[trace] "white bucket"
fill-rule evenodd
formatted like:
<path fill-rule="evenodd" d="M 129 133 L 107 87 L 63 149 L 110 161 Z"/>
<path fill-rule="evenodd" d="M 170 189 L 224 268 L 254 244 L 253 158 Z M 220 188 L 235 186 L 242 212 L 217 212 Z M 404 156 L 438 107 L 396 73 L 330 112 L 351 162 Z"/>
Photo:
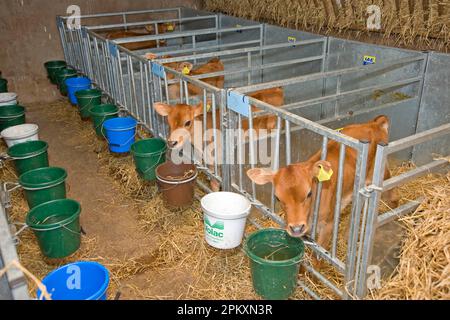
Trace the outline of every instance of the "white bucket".
<path fill-rule="evenodd" d="M 38 133 L 39 129 L 38 125 L 34 124 L 22 124 L 20 125 L 16 125 L 3 130 L 0 134 L 7 144 L 8 148 L 14 145 L 25 142 L 30 141 L 34 141 L 39 140 Z"/>
<path fill-rule="evenodd" d="M 13 105 L 17 104 L 17 94 L 12 92 L 7 92 L 3 93 L 0 93 L 0 106 L 11 105 Z"/>
<path fill-rule="evenodd" d="M 251 205 L 250 201 L 240 194 L 228 192 L 216 192 L 208 195 L 202 198 L 201 204 L 204 214 L 204 226 L 206 242 L 213 247 L 220 249 L 232 249 L 238 247 L 242 242 L 247 218 L 250 213 Z"/>

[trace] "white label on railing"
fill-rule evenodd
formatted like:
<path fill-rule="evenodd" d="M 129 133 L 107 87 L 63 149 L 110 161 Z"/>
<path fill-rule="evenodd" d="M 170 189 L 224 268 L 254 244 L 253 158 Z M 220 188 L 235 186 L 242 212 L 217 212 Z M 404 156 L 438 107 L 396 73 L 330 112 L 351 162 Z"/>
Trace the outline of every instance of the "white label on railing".
<path fill-rule="evenodd" d="M 227 104 L 228 108 L 246 117 L 249 117 L 249 110 L 250 106 L 248 97 L 243 94 L 237 92 L 231 91 L 229 91 L 228 94 Z"/>

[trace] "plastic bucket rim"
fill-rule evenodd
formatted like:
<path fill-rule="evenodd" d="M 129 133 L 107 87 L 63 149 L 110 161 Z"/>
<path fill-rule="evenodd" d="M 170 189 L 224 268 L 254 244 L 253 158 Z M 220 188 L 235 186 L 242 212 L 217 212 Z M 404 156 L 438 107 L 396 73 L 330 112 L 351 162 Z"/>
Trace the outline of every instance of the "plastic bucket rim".
<path fill-rule="evenodd" d="M 218 192 L 214 192 L 210 193 L 202 198 L 200 202 L 202 210 L 203 210 L 204 214 L 206 214 L 217 219 L 226 220 L 238 220 L 246 218 L 250 215 L 252 205 L 250 201 L 248 199 L 241 195 L 237 193 L 224 191 L 220 191 Z M 217 196 L 219 194 L 231 194 L 242 197 L 242 199 L 246 200 L 248 205 L 247 208 L 240 213 L 232 216 L 227 215 L 223 215 L 212 212 L 208 209 L 205 206 L 205 199 L 209 197 Z"/>
<path fill-rule="evenodd" d="M 82 98 L 97 98 L 102 96 L 102 91 L 98 89 L 82 89 L 84 90 L 79 90 L 74 93 L 77 98 L 77 99 Z M 97 94 L 89 95 L 86 94 L 86 91 L 97 91 Z M 87 95 L 84 95 L 85 94 Z"/>
<path fill-rule="evenodd" d="M 301 253 L 296 257 L 285 260 L 280 260 L 274 261 L 265 259 L 256 255 L 250 250 L 248 246 L 248 242 L 253 238 L 261 233 L 266 232 L 280 232 L 284 233 L 289 236 L 285 230 L 280 228 L 267 228 L 261 229 L 256 231 L 246 238 L 243 248 L 248 257 L 254 262 L 262 265 L 281 266 L 291 266 L 300 263 L 303 259 L 305 251 L 305 246 L 303 240 L 299 238 L 291 238 L 296 239 L 301 247 Z"/>
<path fill-rule="evenodd" d="M 44 281 L 52 276 L 56 273 L 61 271 L 66 268 L 74 265 L 87 264 L 96 265 L 100 267 L 100 270 L 104 271 L 105 275 L 105 280 L 104 285 L 103 283 L 101 287 L 96 293 L 85 299 L 86 300 L 94 300 L 93 298 L 95 298 L 95 300 L 98 300 L 105 294 L 108 288 L 110 281 L 109 271 L 106 267 L 99 263 L 94 261 L 80 261 L 76 262 L 73 262 L 62 266 L 52 271 L 46 275 L 42 281 L 45 285 Z M 37 292 L 37 297 L 39 298 L 41 292 L 39 289 Z"/>
<path fill-rule="evenodd" d="M 0 119 L 5 119 L 16 118 L 25 115 L 26 111 L 25 107 L 21 105 L 15 104 L 9 104 L 7 105 L 2 105 L 0 108 Z M 5 111 L 6 109 L 10 109 L 12 110 L 17 109 L 17 113 L 13 115 L 3 115 L 2 116 L 1 111 Z"/>
<path fill-rule="evenodd" d="M 38 205 L 34 207 L 27 213 L 26 220 L 26 225 L 31 229 L 35 231 L 50 231 L 49 229 L 53 230 L 59 227 L 63 227 L 72 222 L 81 215 L 81 206 L 79 202 L 75 200 L 66 198 L 64 199 L 58 199 L 49 201 Z M 75 203 L 77 206 L 76 212 L 72 213 L 69 217 L 61 221 L 55 223 L 42 225 L 38 225 L 33 223 L 29 220 L 31 215 L 39 209 L 43 207 L 51 205 L 58 202 L 68 202 Z"/>
<path fill-rule="evenodd" d="M 67 62 L 64 60 L 49 60 L 51 61 L 46 61 L 44 64 L 44 65 L 47 69 L 48 67 L 52 68 L 52 65 L 50 64 L 65 64 L 63 65 L 67 66 Z"/>
<path fill-rule="evenodd" d="M 159 176 L 159 175 L 156 171 L 156 176 L 157 180 L 163 183 L 173 185 L 179 185 L 188 183 L 194 181 L 198 176 L 198 171 L 196 170 L 193 176 L 189 178 L 185 178 L 184 180 L 173 180 L 171 181 L 165 180 Z"/>
<path fill-rule="evenodd" d="M 118 117 L 120 118 L 115 118 L 107 120 L 103 123 L 104 130 L 116 132 L 122 131 L 126 131 L 130 130 L 135 129 L 138 124 L 138 121 L 131 117 Z M 111 124 L 111 123 L 119 121 L 116 119 L 129 119 L 133 120 L 133 126 L 131 123 L 129 126 L 125 127 L 119 127 L 113 128 L 107 126 Z"/>
<path fill-rule="evenodd" d="M 67 179 L 68 175 L 67 171 L 63 168 L 59 167 L 40 167 L 42 168 L 37 168 L 26 172 L 22 174 L 19 178 L 19 183 L 22 187 L 23 189 L 31 191 L 37 190 L 46 189 L 56 186 L 62 183 Z M 38 184 L 28 183 L 24 183 L 23 179 L 29 175 L 30 175 L 41 172 L 42 171 L 48 171 L 51 170 L 56 170 L 60 171 L 61 175 L 61 176 L 53 181 Z"/>
<path fill-rule="evenodd" d="M 158 138 L 148 138 L 146 139 L 142 139 L 137 141 L 132 144 L 131 149 L 130 149 L 132 154 L 138 157 L 145 158 L 146 158 L 159 155 L 166 152 L 167 150 L 167 146 L 166 142 L 162 139 Z M 137 152 L 134 150 L 138 144 L 142 144 L 150 141 L 161 142 L 162 142 L 162 147 L 160 150 L 152 152 L 147 152 L 143 153 L 141 152 Z"/>
<path fill-rule="evenodd" d="M 24 159 L 31 158 L 29 157 L 37 156 L 47 151 L 49 146 L 47 142 L 40 140 L 36 140 L 34 141 L 29 141 L 17 144 L 8 149 L 7 153 L 11 158 L 19 160 Z M 16 156 L 18 155 L 11 154 L 11 151 L 13 151 L 19 147 L 15 147 L 18 146 L 25 144 L 35 144 L 39 143 L 42 144 L 42 148 L 33 152 L 31 152 L 21 156 Z"/>
<path fill-rule="evenodd" d="M 115 104 L 103 103 L 104 104 L 95 105 L 90 107 L 89 111 L 92 115 L 97 116 L 105 116 L 110 115 L 117 114 L 120 112 L 119 107 L 118 108 Z M 117 110 L 112 113 L 110 113 L 98 112 L 92 111 L 92 109 L 99 107 L 104 108 L 107 106 L 115 107 L 116 109 Z"/>
<path fill-rule="evenodd" d="M 15 126 L 9 127 L 1 131 L 0 134 L 1 137 L 7 140 L 13 140 L 26 138 L 26 137 L 35 135 L 39 130 L 39 126 L 35 124 L 27 123 L 23 124 L 20 124 Z M 26 133 L 21 134 L 23 135 L 18 135 L 14 137 L 9 137 L 5 136 L 5 131 L 7 131 L 13 128 L 19 127 L 20 126 L 24 126 L 22 127 L 29 126 L 35 129 L 33 129 Z"/>

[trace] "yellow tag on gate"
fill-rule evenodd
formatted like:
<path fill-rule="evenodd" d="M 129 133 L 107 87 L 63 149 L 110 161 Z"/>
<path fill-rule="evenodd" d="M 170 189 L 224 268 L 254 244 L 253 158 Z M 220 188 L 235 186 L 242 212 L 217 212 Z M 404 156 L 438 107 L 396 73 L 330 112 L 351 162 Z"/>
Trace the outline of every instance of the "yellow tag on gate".
<path fill-rule="evenodd" d="M 182 73 L 185 75 L 189 75 L 190 71 L 190 70 L 187 66 L 183 68 Z"/>
<path fill-rule="evenodd" d="M 170 25 L 167 25 L 167 30 L 169 31 L 173 31 L 174 29 L 173 25 L 172 24 L 168 24 Z"/>
<path fill-rule="evenodd" d="M 333 174 L 333 171 L 330 167 L 330 170 L 328 172 L 324 170 L 323 165 L 319 165 L 320 168 L 319 173 L 317 176 L 319 182 L 329 181 L 331 178 Z"/>

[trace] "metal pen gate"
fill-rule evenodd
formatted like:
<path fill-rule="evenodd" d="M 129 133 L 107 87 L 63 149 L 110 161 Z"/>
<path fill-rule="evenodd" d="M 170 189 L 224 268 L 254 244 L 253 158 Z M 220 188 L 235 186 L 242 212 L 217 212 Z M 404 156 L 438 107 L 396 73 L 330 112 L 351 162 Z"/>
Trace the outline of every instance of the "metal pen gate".
<path fill-rule="evenodd" d="M 377 218 L 381 192 L 407 182 L 433 169 L 444 167 L 446 163 L 442 160 L 431 161 L 412 171 L 383 182 L 383 174 L 388 154 L 400 151 L 399 159 L 410 159 L 416 145 L 449 133 L 449 124 L 417 133 L 423 101 L 424 80 L 427 73 L 428 54 L 405 50 L 385 48 L 332 38 L 323 37 L 230 17 L 217 15 L 177 8 L 178 17 L 131 24 L 127 22 L 120 24 L 97 26 L 87 26 L 69 32 L 60 16 L 58 22 L 66 58 L 70 64 L 93 79 L 109 98 L 136 118 L 155 136 L 167 138 L 167 126 L 165 120 L 154 111 L 153 104 L 157 102 L 194 104 L 203 101 L 204 124 L 209 100 L 213 111 L 220 110 L 219 117 L 214 118 L 214 129 L 219 129 L 219 135 L 213 137 L 215 148 L 213 167 L 206 165 L 204 159 L 192 159 L 208 177 L 220 181 L 224 190 L 232 190 L 248 197 L 259 211 L 283 227 L 285 221 L 277 215 L 273 188 L 260 189 L 246 179 L 244 172 L 258 164 L 255 146 L 261 139 L 250 132 L 248 139 L 228 134 L 231 129 L 240 129 L 247 118 L 251 129 L 253 116 L 271 115 L 276 117 L 277 129 L 269 136 L 273 146 L 271 160 L 272 169 L 303 160 L 313 151 L 322 149 L 322 159 L 326 158 L 327 145 L 330 140 L 340 143 L 338 183 L 331 250 L 321 247 L 315 242 L 320 196 L 316 199 L 313 215 L 313 236 L 306 242 L 312 251 L 342 275 L 343 284 L 336 284 L 310 265 L 304 265 L 307 271 L 342 298 L 364 297 L 367 290 L 366 280 L 372 252 L 375 231 L 384 224 L 417 208 L 417 202 L 410 202 L 389 211 Z M 373 177 L 366 177 L 368 144 L 343 135 L 332 129 L 363 120 L 380 112 L 386 113 L 398 123 L 404 116 L 403 127 L 392 127 L 393 142 L 386 146 L 378 146 Z M 336 245 L 341 215 L 342 172 L 348 147 L 358 152 L 349 233 L 345 258 L 338 257 Z M 180 31 L 175 33 L 142 36 L 110 41 L 94 32 L 112 27 L 153 24 L 156 30 L 158 23 L 178 20 Z M 220 57 L 225 64 L 225 71 L 190 77 L 163 64 L 191 60 L 194 65 L 213 57 Z M 283 86 L 287 101 L 282 107 L 276 107 L 247 96 L 250 92 Z M 151 50 L 158 57 L 151 63 L 139 53 L 125 49 L 121 44 L 151 40 L 171 43 L 166 47 L 159 46 Z M 216 88 L 200 80 L 219 75 L 226 76 L 225 88 Z M 363 65 L 359 59 L 367 52 L 373 52 L 381 61 L 374 65 Z M 183 22 L 203 24 L 208 18 L 213 25 L 203 28 L 197 24 L 191 29 L 182 30 Z M 307 284 L 299 282 L 300 286 L 314 298 L 321 298 Z M 202 93 L 195 97 L 189 95 L 188 85 L 199 87 Z M 249 154 L 250 165 L 235 165 L 236 160 Z M 176 97 L 169 95 L 169 86 L 179 86 L 179 93 Z M 291 48 L 302 48 L 297 57 L 292 57 Z M 258 107 L 261 111 L 255 114 L 250 105 Z M 199 183 L 203 190 L 211 191 L 205 184 Z M 366 181 L 372 181 L 372 185 L 366 186 Z"/>

